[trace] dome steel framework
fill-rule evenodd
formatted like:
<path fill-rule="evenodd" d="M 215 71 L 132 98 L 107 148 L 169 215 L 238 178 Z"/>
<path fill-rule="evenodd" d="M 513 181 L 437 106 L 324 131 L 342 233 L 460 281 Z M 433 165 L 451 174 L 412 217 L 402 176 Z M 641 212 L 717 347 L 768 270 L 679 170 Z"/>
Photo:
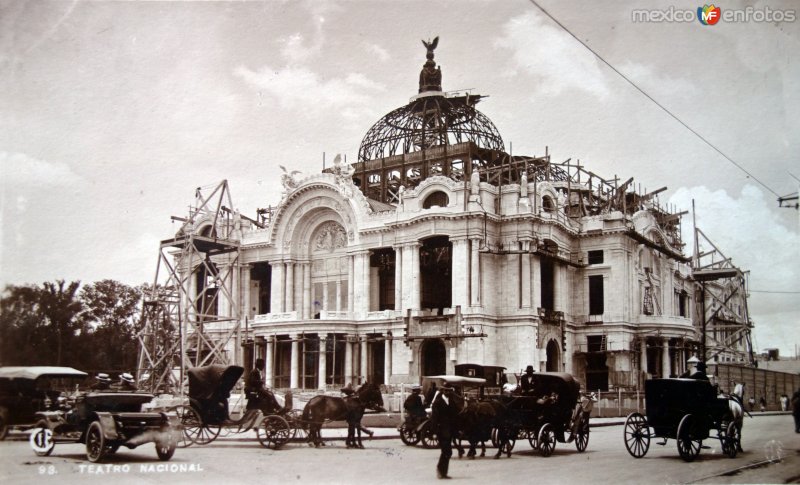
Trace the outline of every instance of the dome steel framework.
<path fill-rule="evenodd" d="M 438 146 L 472 142 L 478 147 L 505 152 L 503 141 L 497 129 L 490 119 L 474 107 L 482 96 L 467 96 L 447 97 L 442 93 L 426 93 L 404 106 L 390 112 L 373 125 L 362 140 L 359 151 L 359 162 L 415 152 Z"/>

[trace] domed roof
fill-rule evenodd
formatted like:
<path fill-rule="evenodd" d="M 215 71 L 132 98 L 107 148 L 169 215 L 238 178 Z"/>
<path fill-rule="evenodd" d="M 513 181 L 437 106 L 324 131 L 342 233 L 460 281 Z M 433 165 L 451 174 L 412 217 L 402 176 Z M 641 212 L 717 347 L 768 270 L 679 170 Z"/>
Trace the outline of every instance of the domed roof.
<path fill-rule="evenodd" d="M 441 70 L 433 60 L 433 51 L 438 44 L 438 37 L 432 42 L 423 42 L 427 50 L 427 59 L 420 73 L 419 92 L 409 103 L 388 113 L 372 126 L 363 139 L 359 151 L 360 162 L 402 154 L 406 154 L 437 146 L 471 142 L 482 148 L 504 151 L 504 145 L 498 130 L 489 118 L 475 108 L 475 104 L 481 99 L 481 95 L 449 95 L 441 90 Z"/>

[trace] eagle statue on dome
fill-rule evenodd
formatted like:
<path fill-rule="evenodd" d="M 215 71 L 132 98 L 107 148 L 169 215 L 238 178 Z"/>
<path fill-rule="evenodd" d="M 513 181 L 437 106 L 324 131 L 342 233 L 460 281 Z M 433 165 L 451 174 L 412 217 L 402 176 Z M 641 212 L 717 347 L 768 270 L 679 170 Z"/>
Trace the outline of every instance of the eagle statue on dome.
<path fill-rule="evenodd" d="M 424 65 L 420 74 L 419 87 L 419 93 L 434 91 L 442 91 L 441 83 L 442 75 L 440 67 L 436 66 L 434 59 L 434 51 L 438 45 L 438 36 L 431 41 L 421 40 L 427 51 L 426 56 L 427 60 Z"/>

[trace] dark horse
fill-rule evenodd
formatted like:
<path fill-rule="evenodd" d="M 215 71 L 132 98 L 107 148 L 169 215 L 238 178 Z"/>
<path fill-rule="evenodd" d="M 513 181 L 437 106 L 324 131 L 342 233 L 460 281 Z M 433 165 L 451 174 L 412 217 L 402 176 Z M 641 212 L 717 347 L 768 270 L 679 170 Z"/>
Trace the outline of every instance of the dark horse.
<path fill-rule="evenodd" d="M 494 400 L 482 401 L 469 400 L 462 409 L 457 418 L 458 436 L 468 441 L 470 445 L 467 454 L 467 458 L 472 459 L 476 456 L 476 447 L 479 442 L 482 447 L 481 456 L 485 456 L 485 441 L 491 440 L 492 429 L 497 429 L 498 450 L 494 458 L 498 460 L 505 452 L 509 458 L 512 452 L 509 440 L 510 429 L 507 408 L 503 403 Z M 455 442 L 460 458 L 465 454 L 460 442 Z"/>
<path fill-rule="evenodd" d="M 361 441 L 361 420 L 366 408 L 372 409 L 380 412 L 385 411 L 383 407 L 383 399 L 379 387 L 371 383 L 365 383 L 353 395 L 345 397 L 338 397 L 321 395 L 313 397 L 306 405 L 303 411 L 302 418 L 303 426 L 308 428 L 308 444 L 318 447 L 323 445 L 319 431 L 326 420 L 345 420 L 348 424 L 348 433 L 346 444 L 348 448 L 354 447 L 363 448 Z M 358 436 L 356 439 L 356 431 L 358 431 Z"/>

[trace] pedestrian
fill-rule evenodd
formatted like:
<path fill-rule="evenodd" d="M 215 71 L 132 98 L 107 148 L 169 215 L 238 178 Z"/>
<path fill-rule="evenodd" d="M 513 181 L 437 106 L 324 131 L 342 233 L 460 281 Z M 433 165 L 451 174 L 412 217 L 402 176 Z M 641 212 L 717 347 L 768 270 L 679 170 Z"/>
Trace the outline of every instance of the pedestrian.
<path fill-rule="evenodd" d="M 755 400 L 753 396 L 751 396 L 748 400 L 748 407 L 750 412 L 754 411 L 755 404 Z"/>
<path fill-rule="evenodd" d="M 788 411 L 789 409 L 789 396 L 784 393 L 783 395 L 782 393 L 780 400 L 781 406 L 781 410 L 784 411 Z"/>
<path fill-rule="evenodd" d="M 761 412 L 764 412 L 766 409 L 766 401 L 764 397 L 762 396 L 759 401 L 760 409 Z"/>
<path fill-rule="evenodd" d="M 795 426 L 795 432 L 800 434 L 800 389 L 798 389 L 793 395 L 791 399 L 792 413 L 794 418 Z"/>
<path fill-rule="evenodd" d="M 437 465 L 437 478 L 442 479 L 448 479 L 452 478 L 448 474 L 449 462 L 452 455 L 452 439 L 456 418 L 459 411 L 457 401 L 455 394 L 455 389 L 446 382 L 444 382 L 439 392 L 433 400 L 431 421 L 439 442 L 440 450 L 440 456 Z"/>

